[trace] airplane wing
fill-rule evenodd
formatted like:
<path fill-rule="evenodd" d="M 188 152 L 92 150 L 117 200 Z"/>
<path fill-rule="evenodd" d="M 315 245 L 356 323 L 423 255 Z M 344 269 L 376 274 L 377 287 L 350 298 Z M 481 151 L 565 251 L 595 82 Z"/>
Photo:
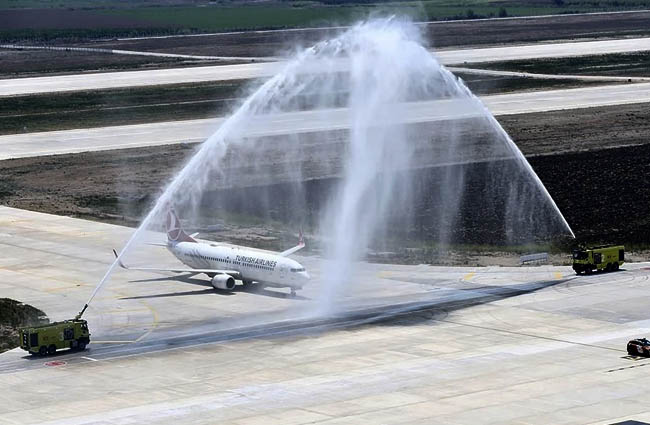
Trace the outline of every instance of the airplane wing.
<path fill-rule="evenodd" d="M 294 247 L 279 253 L 280 256 L 284 256 L 285 257 L 290 255 L 305 247 L 305 244 L 302 232 L 302 230 L 299 235 L 299 243 L 298 245 Z"/>
<path fill-rule="evenodd" d="M 146 245 L 155 246 L 167 247 L 168 245 L 168 243 L 149 242 L 145 242 Z M 190 235 L 189 234 L 190 238 L 196 238 L 199 234 L 199 232 L 197 232 Z"/>
<path fill-rule="evenodd" d="M 240 272 L 235 270 L 206 269 L 194 269 L 188 268 L 184 269 L 176 268 L 160 268 L 138 267 L 130 267 L 125 264 L 120 260 L 118 260 L 119 265 L 123 268 L 128 270 L 147 271 L 164 271 L 176 273 L 191 273 L 198 274 L 202 273 L 209 274 L 227 274 L 237 278 L 240 274 Z M 115 250 L 113 250 L 115 257 L 118 258 L 118 256 Z"/>
<path fill-rule="evenodd" d="M 148 242 L 147 242 L 144 244 L 154 246 L 158 246 L 167 247 L 167 243 Z"/>

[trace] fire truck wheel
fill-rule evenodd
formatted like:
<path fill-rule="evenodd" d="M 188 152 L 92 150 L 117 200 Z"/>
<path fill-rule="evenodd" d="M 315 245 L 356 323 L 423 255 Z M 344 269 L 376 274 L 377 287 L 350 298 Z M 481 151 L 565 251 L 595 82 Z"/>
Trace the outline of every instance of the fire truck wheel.
<path fill-rule="evenodd" d="M 41 346 L 39 349 L 39 355 L 42 356 L 46 356 L 48 351 L 46 346 Z"/>
<path fill-rule="evenodd" d="M 48 348 L 48 354 L 52 355 L 55 354 L 56 350 L 57 349 L 55 345 L 50 345 Z"/>
<path fill-rule="evenodd" d="M 85 350 L 86 346 L 86 344 L 85 340 L 81 339 L 77 341 L 79 342 L 78 343 L 77 348 L 80 352 L 81 351 Z"/>

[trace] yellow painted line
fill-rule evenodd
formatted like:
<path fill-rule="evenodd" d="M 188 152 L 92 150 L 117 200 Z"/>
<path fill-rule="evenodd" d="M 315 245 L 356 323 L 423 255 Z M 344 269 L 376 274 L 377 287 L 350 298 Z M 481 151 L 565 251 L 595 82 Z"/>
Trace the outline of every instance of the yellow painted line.
<path fill-rule="evenodd" d="M 138 342 L 147 337 L 152 332 L 156 329 L 159 323 L 159 317 L 157 311 L 149 304 L 142 300 L 137 301 L 151 312 L 152 318 L 151 328 L 135 340 L 130 342 Z M 114 290 L 112 291 L 121 297 L 128 297 L 133 295 L 122 291 Z M 142 324 L 133 324 L 138 326 L 142 326 Z M 121 327 L 131 326 L 128 324 Z M 137 311 L 144 311 L 138 309 Z"/>
<path fill-rule="evenodd" d="M 44 292 L 48 293 L 55 294 L 62 291 L 68 291 L 75 288 L 80 288 L 82 284 L 75 284 L 77 285 L 69 286 L 58 287 L 43 289 Z"/>
<path fill-rule="evenodd" d="M 16 219 L 11 218 L 7 219 L 4 219 L 0 220 L 0 225 L 11 224 L 26 222 L 28 222 L 31 220 L 23 219 Z"/>
<path fill-rule="evenodd" d="M 394 274 L 389 271 L 381 271 L 377 273 L 377 277 L 380 278 L 389 278 L 393 276 L 393 275 Z"/>
<path fill-rule="evenodd" d="M 120 299 L 121 295 L 119 297 L 109 296 L 98 296 L 93 299 L 96 301 L 114 301 Z M 101 291 L 100 292 L 101 294 Z"/>
<path fill-rule="evenodd" d="M 120 329 L 139 328 L 145 328 L 147 324 L 137 323 L 125 323 L 123 324 L 118 324 L 112 325 L 112 329 Z"/>
<path fill-rule="evenodd" d="M 150 329 L 145 333 L 136 339 L 136 343 L 140 341 L 149 335 L 155 329 L 156 329 L 159 323 L 159 318 L 156 310 L 147 303 L 146 302 L 142 302 L 143 305 L 149 309 L 153 317 L 153 322 Z"/>
<path fill-rule="evenodd" d="M 561 279 L 563 276 L 564 275 L 560 272 L 555 272 L 554 275 L 555 279 Z"/>
<path fill-rule="evenodd" d="M 474 272 L 470 272 L 463 276 L 463 280 L 464 280 L 468 281 L 474 277 L 476 273 Z"/>
<path fill-rule="evenodd" d="M 151 310 L 144 308 L 140 308 L 138 309 L 119 309 L 109 310 L 105 310 L 102 312 L 109 314 L 121 313 L 138 312 L 147 312 Z"/>

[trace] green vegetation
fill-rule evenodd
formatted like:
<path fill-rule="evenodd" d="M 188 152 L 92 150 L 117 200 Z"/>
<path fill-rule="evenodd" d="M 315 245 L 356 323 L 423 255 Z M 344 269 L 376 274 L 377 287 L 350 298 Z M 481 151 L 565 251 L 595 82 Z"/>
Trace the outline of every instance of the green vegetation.
<path fill-rule="evenodd" d="M 334 24 L 346 24 L 370 14 L 397 14 L 410 16 L 415 20 L 473 19 L 512 16 L 527 16 L 575 13 L 612 10 L 623 10 L 650 7 L 650 0 L 630 1 L 605 0 L 601 2 L 572 1 L 568 0 L 559 6 L 549 2 L 541 2 L 514 1 L 506 5 L 502 2 L 479 0 L 469 0 L 458 2 L 453 2 L 446 0 L 434 0 L 419 2 L 402 2 L 323 0 L 323 4 L 313 3 L 285 3 L 273 6 L 249 5 L 198 8 L 194 7 L 181 7 L 137 8 L 114 10 L 106 10 L 104 13 L 147 21 L 162 25 L 199 31 L 213 32 L 246 29 L 328 26 Z"/>
<path fill-rule="evenodd" d="M 103 13 L 128 18 L 151 22 L 158 26 L 167 26 L 173 28 L 182 28 L 197 32 L 212 32 L 257 29 L 284 28 L 314 26 L 327 26 L 333 24 L 347 24 L 366 15 L 369 8 L 365 6 L 316 6 L 294 7 L 281 5 L 275 6 L 249 6 L 207 7 L 203 8 L 191 7 L 181 7 L 139 8 L 102 11 Z"/>
<path fill-rule="evenodd" d="M 422 1 L 342 0 L 277 1 L 258 4 L 254 2 L 237 2 L 225 0 L 200 2 L 189 1 L 161 2 L 102 0 L 94 1 L 84 0 L 62 1 L 38 0 L 0 0 L 0 10 L 20 10 L 25 12 L 24 25 L 12 22 L 0 31 L 0 40 L 22 40 L 81 39 L 216 32 L 242 30 L 329 26 L 337 24 L 344 25 L 369 15 L 394 14 L 411 16 L 415 20 L 444 20 L 545 15 L 550 14 L 566 14 L 601 11 L 617 11 L 650 8 L 650 0 L 511 0 L 506 2 L 494 0 L 426 0 Z M 48 19 L 47 10 L 57 11 L 56 19 Z M 39 19 L 27 19 L 32 13 L 39 13 Z"/>
<path fill-rule="evenodd" d="M 60 40 L 66 42 L 74 42 L 95 39 L 108 39 L 120 37 L 128 38 L 131 37 L 140 37 L 166 35 L 180 35 L 194 33 L 192 31 L 163 27 L 144 27 L 127 29 L 113 28 L 100 28 L 96 29 L 92 28 L 85 29 L 81 28 L 59 29 L 37 29 L 29 28 L 25 29 L 5 30 L 0 29 L 0 42 L 6 43 L 10 43 L 26 41 L 32 42 L 36 41 L 41 42 L 46 42 L 56 40 Z"/>
<path fill-rule="evenodd" d="M 72 8 L 116 8 L 139 7 L 152 6 L 197 5 L 204 5 L 209 3 L 209 1 L 191 0 L 170 0 L 166 1 L 136 0 L 36 0 L 0 0 L 0 9 L 25 8 L 49 8 L 53 9 Z"/>
<path fill-rule="evenodd" d="M 549 74 L 597 75 L 628 76 L 650 76 L 650 52 L 634 52 L 630 53 L 596 55 L 579 57 L 557 58 L 540 59 L 509 61 L 463 65 L 474 68 Z"/>
<path fill-rule="evenodd" d="M 14 348 L 19 346 L 18 333 L 17 328 L 25 326 L 33 326 L 50 323 L 44 312 L 33 307 L 8 298 L 0 298 L 0 353 Z"/>
<path fill-rule="evenodd" d="M 104 13 L 151 22 L 158 27 L 167 25 L 171 28 L 181 28 L 194 32 L 213 32 L 255 29 L 290 28 L 295 27 L 319 27 L 333 25 L 345 25 L 369 15 L 384 15 L 397 14 L 409 16 L 418 20 L 473 19 L 499 16 L 500 13 L 509 16 L 521 16 L 563 13 L 553 6 L 513 6 L 501 11 L 502 7 L 485 3 L 468 6 L 446 5 L 431 1 L 420 4 L 406 2 L 402 3 L 346 4 L 328 6 L 311 4 L 306 6 L 295 7 L 282 5 L 278 6 L 251 6 L 195 8 L 182 7 L 170 8 L 140 8 L 104 11 Z M 576 11 L 585 11 L 590 9 L 580 9 Z"/>

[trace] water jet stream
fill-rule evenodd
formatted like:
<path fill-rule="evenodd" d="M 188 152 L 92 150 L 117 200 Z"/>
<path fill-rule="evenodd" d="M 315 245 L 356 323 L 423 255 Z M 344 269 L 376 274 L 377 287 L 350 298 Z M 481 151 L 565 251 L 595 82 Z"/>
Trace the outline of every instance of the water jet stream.
<path fill-rule="evenodd" d="M 535 172 L 509 136 L 476 96 L 458 79 L 440 64 L 424 45 L 417 26 L 407 21 L 390 18 L 371 20 L 357 24 L 336 37 L 299 52 L 281 70 L 251 94 L 201 147 L 166 188 L 118 256 L 118 260 L 129 251 L 145 229 L 153 228 L 167 204 L 188 205 L 197 210 L 216 180 L 229 180 L 223 172 L 226 155 L 236 147 L 244 152 L 237 158 L 256 164 L 259 137 L 253 129 L 266 126 L 276 114 L 305 109 L 314 117 L 331 118 L 330 114 L 346 114 L 348 137 L 340 179 L 321 213 L 318 226 L 324 245 L 324 255 L 335 263 L 324 276 L 319 315 L 328 315 L 336 310 L 336 301 L 354 278 L 354 262 L 362 258 L 372 243 L 401 226 L 408 228 L 413 220 L 411 206 L 414 202 L 413 182 L 408 175 L 420 153 L 412 140 L 435 140 L 435 135 L 448 134 L 443 150 L 460 163 L 466 162 L 467 141 L 459 135 L 461 126 L 477 125 L 482 135 L 469 146 L 491 163 L 477 176 L 470 173 L 471 167 L 459 168 L 445 174 L 436 183 L 444 195 L 427 206 L 438 221 L 433 227 L 447 227 L 439 233 L 443 242 L 451 238 L 471 180 L 483 182 L 474 192 L 487 192 L 486 203 L 496 200 L 492 206 L 477 206 L 493 215 L 504 217 L 503 232 L 514 241 L 542 233 L 547 227 L 558 233 L 555 223 L 559 220 L 563 232 L 573 236 L 572 230 Z M 458 125 L 451 119 L 432 131 L 409 123 L 410 102 L 443 100 L 468 102 L 463 118 L 475 117 Z M 117 264 L 117 259 L 108 269 L 89 301 L 108 279 Z M 302 170 L 292 170 L 295 181 L 301 181 Z M 389 225 L 387 219 L 402 218 L 398 226 Z M 285 153 L 300 156 L 300 148 Z M 330 109 L 342 103 L 344 108 Z"/>

